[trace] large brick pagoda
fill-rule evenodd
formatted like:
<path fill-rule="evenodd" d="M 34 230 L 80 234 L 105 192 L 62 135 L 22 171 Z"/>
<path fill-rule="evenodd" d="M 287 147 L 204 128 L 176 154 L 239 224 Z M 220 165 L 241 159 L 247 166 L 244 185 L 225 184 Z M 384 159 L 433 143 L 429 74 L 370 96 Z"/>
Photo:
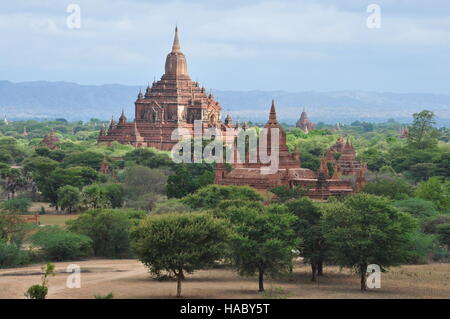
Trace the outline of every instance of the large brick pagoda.
<path fill-rule="evenodd" d="M 249 163 L 249 154 L 246 154 L 243 163 L 234 163 L 230 171 L 225 164 L 219 163 L 216 166 L 215 183 L 223 185 L 233 185 L 242 186 L 247 185 L 261 190 L 265 190 L 279 186 L 286 186 L 290 187 L 299 186 L 309 189 L 308 196 L 317 199 L 325 199 L 331 196 L 338 196 L 350 194 L 359 191 L 362 185 L 365 181 L 364 176 L 364 172 L 362 169 L 354 186 L 353 186 L 350 180 L 341 178 L 336 165 L 333 176 L 330 176 L 328 168 L 325 159 L 322 159 L 319 171 L 317 173 L 307 168 L 302 168 L 299 158 L 298 149 L 291 155 L 286 144 L 286 134 L 277 120 L 275 106 L 273 100 L 268 121 L 264 127 L 269 129 L 274 128 L 279 128 L 279 165 L 277 170 L 270 174 L 263 174 L 260 169 L 271 164 L 262 164 L 258 157 L 257 163 Z M 268 138 L 268 145 L 271 139 Z M 270 145 L 268 149 L 270 153 Z"/>
<path fill-rule="evenodd" d="M 145 94 L 140 91 L 135 102 L 135 118 L 134 122 L 128 122 L 123 112 L 117 123 L 112 119 L 108 128 L 102 128 L 98 138 L 98 142 L 105 142 L 109 144 L 114 141 L 139 147 L 153 147 L 163 150 L 170 150 L 179 141 L 170 139 L 172 132 L 178 128 L 184 128 L 192 132 L 194 121 L 199 119 L 204 127 L 221 127 L 221 104 L 214 99 L 213 94 L 207 94 L 205 88 L 200 86 L 198 82 L 192 81 L 187 70 L 187 61 L 180 48 L 178 29 L 176 27 L 172 50 L 167 56 L 165 66 L 165 73 L 160 80 L 147 87 Z"/>

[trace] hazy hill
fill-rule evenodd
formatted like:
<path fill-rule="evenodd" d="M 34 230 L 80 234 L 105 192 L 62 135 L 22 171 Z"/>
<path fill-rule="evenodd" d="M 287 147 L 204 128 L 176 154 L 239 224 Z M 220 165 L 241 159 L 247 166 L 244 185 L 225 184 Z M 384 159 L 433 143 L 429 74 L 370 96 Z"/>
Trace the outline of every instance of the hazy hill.
<path fill-rule="evenodd" d="M 438 117 L 438 124 L 450 126 L 450 95 L 438 94 L 416 93 L 401 94 L 397 93 L 350 91 L 322 92 L 309 91 L 305 92 L 264 91 L 227 91 L 213 90 L 213 94 L 221 101 L 225 113 L 230 112 L 234 119 L 260 121 L 265 121 L 273 97 L 276 101 L 278 114 L 281 121 L 293 123 L 297 120 L 303 108 L 306 107 L 310 117 L 314 122 L 323 121 L 329 123 L 342 122 L 347 123 L 354 120 L 383 121 L 392 118 L 402 121 L 410 121 L 412 113 L 425 109 L 433 110 Z M 117 119 L 123 107 L 131 120 L 134 114 L 134 102 L 140 87 L 113 84 L 95 86 L 64 82 L 47 82 L 43 81 L 15 83 L 7 81 L 0 81 L 0 115 L 5 114 L 8 118 L 19 119 L 31 118 L 46 119 L 61 117 L 72 120 L 86 120 L 94 117 L 104 119 L 110 118 L 113 113 Z"/>

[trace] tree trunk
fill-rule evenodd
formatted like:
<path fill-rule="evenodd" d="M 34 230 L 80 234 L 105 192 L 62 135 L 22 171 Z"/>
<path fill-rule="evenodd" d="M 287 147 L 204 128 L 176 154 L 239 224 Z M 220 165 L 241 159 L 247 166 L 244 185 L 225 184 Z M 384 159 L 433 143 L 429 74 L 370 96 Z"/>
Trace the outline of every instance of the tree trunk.
<path fill-rule="evenodd" d="M 181 280 L 185 280 L 185 276 L 183 271 L 181 268 L 180 272 Z"/>
<path fill-rule="evenodd" d="M 323 262 L 321 259 L 317 264 L 317 275 L 319 276 L 323 276 Z"/>
<path fill-rule="evenodd" d="M 362 292 L 366 291 L 366 274 L 367 266 L 363 265 L 361 265 L 360 268 L 360 277 L 361 275 L 360 282 L 361 288 L 360 288 Z"/>
<path fill-rule="evenodd" d="M 315 282 L 316 280 L 316 275 L 317 265 L 313 262 L 311 262 L 311 264 L 312 276 L 311 281 Z"/>
<path fill-rule="evenodd" d="M 259 292 L 263 292 L 264 290 L 264 271 L 260 269 L 259 272 Z"/>
<path fill-rule="evenodd" d="M 180 298 L 181 296 L 181 290 L 182 274 L 182 270 L 179 270 L 178 274 L 177 275 L 177 296 L 175 297 Z"/>

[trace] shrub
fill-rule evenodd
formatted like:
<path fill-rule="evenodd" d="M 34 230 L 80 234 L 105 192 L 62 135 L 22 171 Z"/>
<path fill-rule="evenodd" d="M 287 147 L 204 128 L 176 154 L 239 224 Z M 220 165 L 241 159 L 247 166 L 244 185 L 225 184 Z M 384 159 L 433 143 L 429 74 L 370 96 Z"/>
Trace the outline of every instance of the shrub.
<path fill-rule="evenodd" d="M 41 268 L 44 273 L 41 279 L 42 282 L 41 285 L 34 285 L 29 288 L 25 294 L 26 297 L 30 299 L 45 299 L 47 295 L 48 291 L 48 278 L 51 274 L 53 276 L 55 275 L 54 271 L 55 267 L 52 263 L 49 263 Z"/>
<path fill-rule="evenodd" d="M 70 212 L 76 211 L 80 203 L 81 197 L 80 191 L 77 187 L 66 185 L 67 186 L 60 187 L 57 192 L 58 196 L 58 200 L 57 202 L 58 204 L 61 208 L 63 210 L 67 209 Z"/>
<path fill-rule="evenodd" d="M 378 179 L 368 182 L 364 188 L 363 192 L 370 194 L 387 197 L 396 200 L 406 199 L 408 197 L 412 195 L 413 191 L 412 187 L 405 181 L 399 178 L 394 178 L 390 179 L 386 178 L 387 179 Z"/>
<path fill-rule="evenodd" d="M 192 210 L 192 209 L 181 202 L 181 200 L 177 199 L 167 199 L 169 200 L 158 202 L 157 202 L 151 212 L 153 214 L 178 213 L 189 212 L 193 211 Z"/>
<path fill-rule="evenodd" d="M 39 246 L 43 251 L 45 258 L 56 261 L 73 260 L 85 257 L 89 255 L 91 251 L 92 241 L 90 238 L 84 235 L 77 234 L 66 231 L 54 226 L 49 226 L 40 230 L 31 237 L 31 241 L 35 246 Z"/>
<path fill-rule="evenodd" d="M 410 263 L 416 263 L 414 264 L 422 263 L 426 263 L 429 259 L 433 258 L 438 248 L 438 243 L 437 236 L 420 232 L 410 233 L 411 247 L 409 251 L 409 255 L 406 260 Z"/>
<path fill-rule="evenodd" d="M 15 199 L 7 200 L 2 203 L 1 202 L 0 208 L 8 212 L 13 213 L 20 213 L 27 212 L 31 204 L 31 200 L 28 198 L 17 198 Z"/>
<path fill-rule="evenodd" d="M 250 187 L 246 186 L 232 186 L 212 185 L 208 185 L 198 190 L 193 194 L 189 195 L 182 199 L 182 203 L 187 205 L 195 209 L 208 209 L 217 207 L 222 200 L 234 200 L 257 201 L 262 201 L 262 196 L 254 189 Z"/>
<path fill-rule="evenodd" d="M 70 231 L 88 236 L 92 239 L 93 247 L 95 256 L 116 257 L 127 257 L 130 255 L 129 232 L 130 227 L 136 224 L 139 219 L 147 214 L 141 211 L 129 210 L 99 209 L 83 212 L 77 219 L 66 222 Z"/>
<path fill-rule="evenodd" d="M 409 213 L 414 217 L 420 220 L 426 218 L 431 217 L 437 214 L 437 212 L 433 203 L 419 198 L 407 198 L 409 199 L 394 201 L 393 205 L 403 211 Z"/>
<path fill-rule="evenodd" d="M 27 253 L 21 250 L 20 247 L 15 244 L 10 244 L 0 241 L 0 268 L 14 267 L 25 264 L 28 260 L 28 256 Z"/>

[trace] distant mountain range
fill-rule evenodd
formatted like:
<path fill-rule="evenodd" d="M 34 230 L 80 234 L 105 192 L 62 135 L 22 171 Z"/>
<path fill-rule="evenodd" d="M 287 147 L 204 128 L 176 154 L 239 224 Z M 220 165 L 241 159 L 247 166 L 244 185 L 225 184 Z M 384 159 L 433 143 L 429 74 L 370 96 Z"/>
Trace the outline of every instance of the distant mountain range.
<path fill-rule="evenodd" d="M 391 118 L 401 122 L 410 122 L 413 113 L 426 109 L 435 112 L 438 124 L 442 126 L 450 126 L 450 94 L 368 92 L 364 91 L 306 92 L 264 91 L 229 91 L 213 90 L 213 93 L 223 106 L 223 114 L 230 112 L 234 120 L 264 122 L 267 118 L 272 98 L 276 100 L 278 117 L 283 122 L 291 124 L 296 122 L 305 106 L 311 120 L 315 122 L 336 123 L 336 122 L 349 123 L 355 120 L 377 122 L 385 121 Z M 9 119 L 44 119 L 65 118 L 69 120 L 87 120 L 91 118 L 109 119 L 113 113 L 117 119 L 123 107 L 130 120 L 134 118 L 134 102 L 140 87 L 115 84 L 101 85 L 82 85 L 66 82 L 49 82 L 43 81 L 15 83 L 8 81 L 0 81 L 0 116 L 6 115 Z"/>

